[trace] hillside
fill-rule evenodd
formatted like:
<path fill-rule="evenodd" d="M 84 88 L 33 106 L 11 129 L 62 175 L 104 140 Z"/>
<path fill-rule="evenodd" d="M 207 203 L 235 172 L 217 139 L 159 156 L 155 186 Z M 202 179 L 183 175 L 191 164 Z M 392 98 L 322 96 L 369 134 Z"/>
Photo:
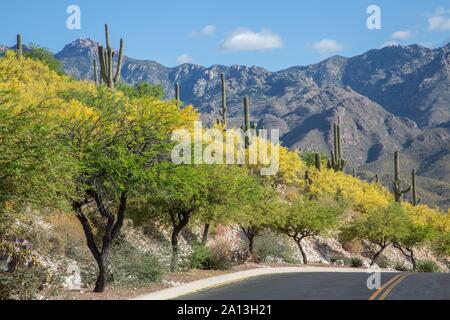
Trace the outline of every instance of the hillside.
<path fill-rule="evenodd" d="M 230 123 L 237 126 L 242 122 L 242 100 L 244 96 L 250 96 L 252 117 L 259 127 L 280 129 L 283 143 L 291 148 L 329 152 L 331 145 L 330 128 L 332 123 L 339 119 L 344 131 L 345 155 L 349 162 L 349 170 L 355 168 L 368 177 L 377 173 L 381 176 L 390 174 L 392 170 L 391 158 L 394 151 L 399 150 L 408 156 L 411 165 L 417 168 L 421 181 L 428 181 L 422 185 L 424 201 L 445 208 L 450 207 L 450 167 L 447 162 L 450 156 L 446 141 L 450 133 L 450 76 L 450 44 L 433 50 L 418 45 L 392 46 L 373 50 L 351 58 L 336 56 L 316 64 L 304 67 L 294 67 L 276 72 L 271 72 L 259 67 L 213 65 L 208 68 L 192 64 L 184 64 L 174 68 L 168 68 L 154 61 L 124 58 L 122 79 L 130 84 L 148 82 L 162 85 L 168 97 L 174 97 L 174 83 L 179 81 L 181 88 L 181 99 L 196 106 L 202 113 L 205 120 L 210 121 L 216 118 L 221 104 L 220 73 L 224 73 L 228 82 L 228 100 Z M 97 42 L 90 39 L 78 39 L 64 47 L 56 56 L 62 62 L 67 73 L 78 79 L 93 79 L 92 61 L 97 55 Z M 405 175 L 409 176 L 410 166 L 404 165 Z M 390 178 L 385 183 L 390 184 Z"/>

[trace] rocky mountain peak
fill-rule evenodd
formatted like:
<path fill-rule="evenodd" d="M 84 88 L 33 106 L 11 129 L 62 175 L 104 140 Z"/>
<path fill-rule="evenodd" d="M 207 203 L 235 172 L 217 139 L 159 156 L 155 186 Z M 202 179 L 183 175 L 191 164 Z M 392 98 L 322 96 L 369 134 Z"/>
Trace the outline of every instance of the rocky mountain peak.
<path fill-rule="evenodd" d="M 97 50 L 99 43 L 96 41 L 89 38 L 80 38 L 66 45 L 57 55 L 56 53 L 56 58 L 71 57 L 81 56 L 85 55 L 94 56 L 97 54 Z"/>

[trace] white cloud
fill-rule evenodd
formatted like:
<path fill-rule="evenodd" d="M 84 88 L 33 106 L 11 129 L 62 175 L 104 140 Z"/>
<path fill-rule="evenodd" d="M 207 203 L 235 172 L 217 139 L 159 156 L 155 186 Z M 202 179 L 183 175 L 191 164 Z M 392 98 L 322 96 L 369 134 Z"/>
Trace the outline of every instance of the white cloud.
<path fill-rule="evenodd" d="M 324 54 L 332 54 L 337 52 L 343 49 L 344 45 L 332 39 L 323 39 L 318 42 L 312 44 L 312 48 L 319 53 L 323 55 Z"/>
<path fill-rule="evenodd" d="M 193 58 L 189 55 L 187 54 L 183 54 L 177 57 L 177 62 L 180 64 L 191 63 L 193 62 Z"/>
<path fill-rule="evenodd" d="M 438 8 L 433 16 L 428 17 L 428 30 L 431 31 L 449 31 L 450 29 L 450 10 L 446 10 L 442 8 Z"/>
<path fill-rule="evenodd" d="M 391 35 L 391 39 L 398 40 L 407 40 L 413 38 L 414 36 L 413 32 L 410 30 L 401 30 L 395 32 Z"/>
<path fill-rule="evenodd" d="M 193 30 L 190 35 L 192 37 L 205 37 L 214 35 L 216 33 L 217 29 L 214 25 L 208 25 L 204 27 L 199 31 L 197 30 Z"/>
<path fill-rule="evenodd" d="M 237 29 L 232 33 L 225 39 L 220 43 L 220 49 L 226 51 L 264 51 L 283 47 L 283 41 L 279 35 L 267 29 L 264 29 L 260 32 L 255 32 L 251 30 L 247 29 Z"/>

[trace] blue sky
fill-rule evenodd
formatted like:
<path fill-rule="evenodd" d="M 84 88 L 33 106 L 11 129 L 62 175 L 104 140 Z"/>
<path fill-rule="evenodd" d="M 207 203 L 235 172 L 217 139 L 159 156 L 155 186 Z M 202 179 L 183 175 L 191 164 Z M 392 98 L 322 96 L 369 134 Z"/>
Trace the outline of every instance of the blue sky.
<path fill-rule="evenodd" d="M 450 41 L 450 0 L 340 0 L 317 0 L 313 1 L 297 0 L 258 1 L 254 0 L 229 0 L 225 1 L 205 0 L 172 0 L 168 1 L 138 0 L 118 1 L 94 0 L 42 0 L 38 1 L 17 0 L 2 3 L 0 14 L 0 44 L 13 45 L 16 33 L 23 33 L 24 43 L 33 42 L 57 52 L 66 44 L 80 37 L 89 37 L 104 42 L 103 25 L 106 21 L 110 26 L 113 44 L 117 45 L 120 37 L 125 38 L 126 54 L 131 57 L 155 60 L 167 66 L 174 66 L 184 62 L 191 62 L 206 66 L 214 64 L 237 64 L 262 66 L 270 70 L 278 70 L 295 65 L 305 65 L 317 62 L 335 54 L 353 56 L 391 42 L 403 44 L 418 43 L 430 46 L 441 46 L 445 40 Z M 70 30 L 66 27 L 67 7 L 74 4 L 81 8 L 81 30 Z M 374 3 L 381 8 L 381 30 L 368 30 L 366 22 L 368 17 L 367 8 Z"/>

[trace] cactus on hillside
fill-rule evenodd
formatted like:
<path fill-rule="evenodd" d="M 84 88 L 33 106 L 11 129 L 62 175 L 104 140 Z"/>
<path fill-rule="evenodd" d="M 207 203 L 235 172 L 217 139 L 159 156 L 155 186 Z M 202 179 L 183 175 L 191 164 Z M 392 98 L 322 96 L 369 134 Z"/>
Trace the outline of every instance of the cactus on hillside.
<path fill-rule="evenodd" d="M 93 70 L 94 78 L 94 82 L 97 86 L 98 83 L 97 68 L 97 62 L 94 58 L 93 61 Z"/>
<path fill-rule="evenodd" d="M 222 119 L 217 119 L 217 124 L 222 126 L 226 131 L 227 127 L 227 111 L 226 92 L 226 84 L 225 77 L 223 73 L 221 73 L 221 80 L 222 100 L 222 107 L 220 111 L 219 109 L 219 114 L 221 118 Z"/>
<path fill-rule="evenodd" d="M 331 158 L 328 162 L 328 168 L 331 169 L 335 170 L 336 172 L 340 171 L 343 172 L 347 164 L 347 160 L 343 158 L 342 145 L 340 125 L 338 123 L 334 123 L 333 128 L 333 149 L 334 149 L 331 153 Z"/>
<path fill-rule="evenodd" d="M 17 49 L 17 54 L 18 58 L 22 58 L 23 56 L 23 51 L 22 38 L 21 34 L 17 34 L 17 45 L 16 43 Z"/>
<path fill-rule="evenodd" d="M 411 186 L 406 187 L 408 188 L 403 189 L 403 182 L 400 177 L 400 166 L 399 153 L 397 150 L 394 155 L 394 172 L 393 191 L 394 197 L 396 202 L 401 202 L 403 199 L 404 194 L 408 193 L 411 189 Z"/>
<path fill-rule="evenodd" d="M 321 157 L 320 153 L 315 153 L 315 166 L 316 168 L 320 173 L 321 169 Z"/>
<path fill-rule="evenodd" d="M 246 134 L 245 139 L 245 146 L 247 149 L 250 145 L 250 135 L 249 135 L 251 127 L 250 124 L 250 112 L 249 101 L 248 97 L 245 97 L 244 100 L 244 126 L 243 128 Z"/>
<path fill-rule="evenodd" d="M 120 39 L 120 47 L 118 55 L 116 71 L 114 73 L 114 58 L 116 53 L 110 46 L 109 34 L 108 25 L 105 23 L 106 48 L 100 45 L 98 47 L 98 52 L 100 63 L 100 75 L 104 82 L 110 89 L 114 89 L 115 84 L 117 84 L 120 80 L 122 64 L 123 56 L 123 48 L 124 44 L 123 39 Z"/>
<path fill-rule="evenodd" d="M 353 178 L 357 178 L 357 172 L 355 168 L 353 168 L 352 173 Z"/>
<path fill-rule="evenodd" d="M 416 206 L 421 203 L 421 199 L 417 197 L 416 180 L 416 171 L 414 168 L 412 171 L 412 202 L 413 206 Z"/>
<path fill-rule="evenodd" d="M 176 82 L 175 87 L 175 99 L 177 102 L 177 104 L 179 104 L 181 100 L 180 99 L 180 86 L 179 82 Z"/>

